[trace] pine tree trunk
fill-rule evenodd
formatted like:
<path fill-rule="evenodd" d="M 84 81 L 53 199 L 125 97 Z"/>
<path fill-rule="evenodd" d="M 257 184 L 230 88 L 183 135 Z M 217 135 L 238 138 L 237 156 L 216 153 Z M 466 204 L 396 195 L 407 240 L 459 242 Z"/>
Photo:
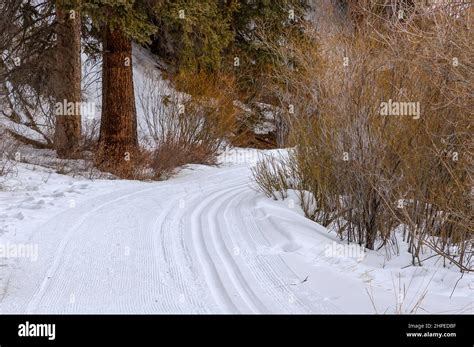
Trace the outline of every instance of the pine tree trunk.
<path fill-rule="evenodd" d="M 123 32 L 117 29 L 113 31 L 108 28 L 104 28 L 103 35 L 102 112 L 99 146 L 99 152 L 97 158 L 97 163 L 100 168 L 123 177 L 131 177 L 133 169 L 132 165 L 134 157 L 138 150 L 137 125 L 132 63 L 132 44 L 130 39 L 125 36 Z"/>
<path fill-rule="evenodd" d="M 81 99 L 81 19 L 79 13 L 64 11 L 60 5 L 60 1 L 57 1 L 57 6 L 56 15 L 58 24 L 56 29 L 57 37 L 56 60 L 57 58 L 57 75 L 55 79 L 55 93 L 56 101 L 65 105 L 80 105 Z M 64 158 L 77 158 L 79 155 L 79 148 L 81 137 L 81 118 L 80 107 L 71 107 L 73 114 L 61 107 L 61 112 L 56 112 L 56 122 L 54 138 L 54 143 L 59 157 Z"/>

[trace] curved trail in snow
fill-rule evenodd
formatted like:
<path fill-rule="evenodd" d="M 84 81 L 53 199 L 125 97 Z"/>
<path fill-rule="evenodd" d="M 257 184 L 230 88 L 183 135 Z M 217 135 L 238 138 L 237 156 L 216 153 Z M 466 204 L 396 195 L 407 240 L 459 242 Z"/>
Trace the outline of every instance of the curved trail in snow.
<path fill-rule="evenodd" d="M 288 235 L 288 231 L 257 213 L 257 193 L 251 185 L 250 171 L 247 165 L 207 169 L 164 182 L 141 184 L 91 199 L 54 217 L 38 228 L 29 241 L 38 245 L 39 253 L 38 261 L 19 260 L 9 277 L 9 287 L 0 304 L 0 312 L 5 313 L 310 313 L 339 312 L 337 308 L 312 289 L 291 284 L 302 280 L 291 269 L 269 239 L 270 234 Z"/>

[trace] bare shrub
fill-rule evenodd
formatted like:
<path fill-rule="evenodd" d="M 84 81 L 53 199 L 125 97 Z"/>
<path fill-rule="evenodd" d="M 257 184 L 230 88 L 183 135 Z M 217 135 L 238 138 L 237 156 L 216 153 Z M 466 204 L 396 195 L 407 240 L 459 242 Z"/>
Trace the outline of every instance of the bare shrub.
<path fill-rule="evenodd" d="M 187 164 L 200 164 L 213 165 L 217 164 L 216 154 L 215 154 L 214 150 L 201 145 L 191 144 L 183 142 L 172 142 L 172 140 L 168 140 L 168 142 L 162 142 L 160 146 L 153 153 L 151 160 L 151 168 L 153 169 L 155 178 L 167 178 L 174 174 L 177 168 Z"/>
<path fill-rule="evenodd" d="M 192 76 L 182 75 L 176 79 L 175 84 L 182 92 L 169 88 L 168 84 L 155 74 L 150 73 L 138 93 L 138 99 L 145 116 L 144 122 L 140 126 L 141 131 L 148 146 L 152 148 L 153 153 L 150 160 L 150 164 L 155 173 L 156 178 L 169 176 L 179 167 L 185 164 L 216 164 L 216 158 L 232 131 L 235 120 L 235 108 L 233 104 L 233 98 L 232 81 L 224 76 L 217 76 L 197 75 Z"/>
<path fill-rule="evenodd" d="M 83 129 L 82 134 L 83 134 L 80 151 L 81 152 L 87 151 L 94 152 L 97 150 L 98 145 L 98 141 L 100 133 L 100 118 L 93 118 L 91 119 L 85 119 L 83 122 Z"/>
<path fill-rule="evenodd" d="M 292 188 L 291 181 L 291 177 L 288 171 L 290 167 L 285 159 L 272 156 L 266 156 L 257 162 L 256 166 L 252 168 L 252 172 L 253 178 L 259 187 L 266 196 L 278 200 L 278 198 L 284 199 L 288 197 L 287 193 L 288 189 Z"/>
<path fill-rule="evenodd" d="M 0 185 L 2 180 L 6 180 L 9 175 L 13 174 L 16 168 L 16 159 L 18 159 L 18 143 L 7 133 L 4 130 L 0 129 Z"/>
<path fill-rule="evenodd" d="M 392 244 L 395 231 L 402 229 L 415 265 L 422 265 L 420 256 L 427 247 L 464 271 L 472 271 L 473 220 L 472 215 L 472 95 L 470 89 L 474 81 L 472 36 L 469 29 L 473 8 L 471 4 L 456 1 L 430 6 L 412 4 L 401 13 L 385 10 L 383 1 L 362 1 L 352 3 L 351 13 L 358 12 L 355 31 L 349 33 L 345 30 L 325 37 L 323 44 L 312 53 L 298 55 L 298 50 L 293 51 L 309 78 L 291 84 L 294 89 L 281 90 L 282 97 L 300 106 L 295 114 L 288 118 L 291 125 L 289 142 L 294 148 L 289 161 L 300 190 L 307 193 L 302 201 L 307 216 L 328 227 L 334 227 L 342 238 L 362 244 L 371 249 Z M 306 63 L 306 56 L 320 56 L 322 69 Z M 394 101 L 399 111 L 387 113 L 381 110 Z M 258 170 L 269 171 L 268 166 L 259 166 Z"/>

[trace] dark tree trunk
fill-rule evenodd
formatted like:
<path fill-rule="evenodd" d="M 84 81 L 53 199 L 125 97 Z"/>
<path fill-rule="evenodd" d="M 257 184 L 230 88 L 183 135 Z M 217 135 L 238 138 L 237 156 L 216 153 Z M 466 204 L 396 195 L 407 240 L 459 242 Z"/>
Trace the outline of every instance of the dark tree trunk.
<path fill-rule="evenodd" d="M 60 6 L 60 1 L 58 1 L 56 10 L 57 24 L 56 32 L 57 36 L 56 61 L 57 67 L 55 81 L 55 95 L 57 103 L 67 104 L 80 105 L 81 99 L 81 19 L 79 14 L 65 11 Z M 79 155 L 79 149 L 81 138 L 81 116 L 79 107 L 73 107 L 74 111 L 73 114 L 68 114 L 67 110 L 61 109 L 61 111 L 56 113 L 56 122 L 54 138 L 54 144 L 59 157 L 64 158 L 77 158 Z"/>
<path fill-rule="evenodd" d="M 132 176 L 134 156 L 138 153 L 137 125 L 132 64 L 132 44 L 130 39 L 126 37 L 122 31 L 118 30 L 111 31 L 110 28 L 104 28 L 103 35 L 102 114 L 99 144 L 99 150 L 97 158 L 97 163 L 100 168 L 123 177 L 128 177 Z"/>

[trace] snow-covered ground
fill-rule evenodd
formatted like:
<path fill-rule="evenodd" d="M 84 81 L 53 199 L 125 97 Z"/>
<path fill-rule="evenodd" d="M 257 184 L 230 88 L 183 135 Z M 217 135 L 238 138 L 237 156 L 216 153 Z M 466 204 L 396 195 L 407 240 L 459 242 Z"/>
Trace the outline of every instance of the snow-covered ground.
<path fill-rule="evenodd" d="M 364 252 L 356 246 L 343 243 L 325 229 L 304 217 L 296 197 L 291 195 L 284 201 L 272 201 L 257 191 L 251 179 L 250 168 L 258 158 L 260 151 L 235 149 L 224 153 L 220 167 L 189 166 L 176 177 L 164 182 L 138 182 L 118 180 L 91 180 L 56 174 L 53 169 L 31 164 L 18 163 L 16 172 L 0 189 L 0 312 L 5 313 L 375 313 L 407 313 L 419 305 L 417 313 L 473 313 L 473 274 L 465 274 L 460 280 L 460 273 L 454 268 L 445 268 L 441 259 L 435 257 L 425 262 L 424 267 L 412 267 L 405 249 L 390 257 L 380 252 Z M 426 291 L 424 301 L 416 305 Z"/>

